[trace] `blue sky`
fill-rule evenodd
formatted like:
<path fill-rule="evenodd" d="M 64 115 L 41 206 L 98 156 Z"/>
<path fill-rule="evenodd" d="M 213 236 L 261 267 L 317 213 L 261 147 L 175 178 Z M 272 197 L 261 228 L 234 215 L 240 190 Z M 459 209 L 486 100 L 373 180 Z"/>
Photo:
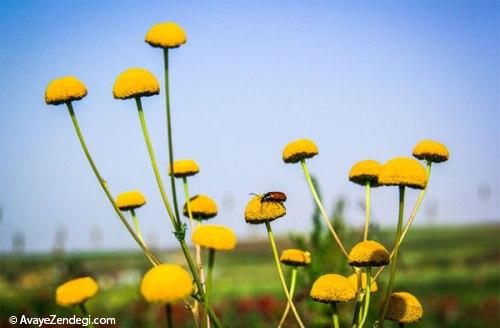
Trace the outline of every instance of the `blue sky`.
<path fill-rule="evenodd" d="M 90 93 L 74 106 L 93 156 L 113 193 L 139 187 L 146 195 L 149 203 L 138 212 L 147 241 L 164 247 L 175 244 L 152 174 L 133 101 L 113 100 L 111 90 L 115 77 L 126 68 L 138 66 L 151 70 L 162 82 L 162 53 L 143 42 L 147 28 L 161 21 L 175 21 L 187 31 L 188 43 L 171 52 L 172 99 L 176 158 L 195 158 L 201 166 L 201 173 L 190 180 L 192 192 L 209 194 L 219 203 L 220 214 L 212 223 L 226 224 L 236 230 L 240 238 L 263 235 L 263 229 L 245 225 L 242 215 L 249 193 L 280 189 L 288 194 L 288 215 L 273 225 L 278 232 L 307 230 L 313 204 L 299 166 L 282 164 L 281 151 L 286 142 L 305 137 L 315 140 L 321 154 L 308 162 L 311 172 L 318 177 L 329 209 L 334 198 L 347 198 L 349 220 L 353 225 L 361 225 L 364 216 L 358 204 L 364 195 L 362 188 L 347 181 L 347 173 L 354 162 L 371 157 L 383 162 L 395 156 L 408 156 L 416 142 L 427 137 L 441 141 L 449 147 L 452 160 L 434 167 L 428 194 L 416 223 L 473 223 L 500 218 L 499 137 L 499 3 L 492 2 L 230 2 L 1 2 L 0 200 L 4 214 L 0 224 L 0 250 L 10 250 L 12 236 L 21 230 L 26 237 L 26 250 L 51 250 L 55 229 L 66 229 L 69 249 L 130 248 L 135 246 L 107 202 L 84 157 L 65 108 L 44 105 L 43 94 L 48 81 L 59 76 L 74 75 L 84 81 Z M 164 94 L 142 101 L 157 155 L 164 174 L 167 160 L 164 103 Z M 398 192 L 393 188 L 379 188 L 373 192 L 374 220 L 385 225 L 395 225 Z M 103 242 L 92 243 L 89 235 L 98 228 L 103 232 Z M 408 212 L 418 192 L 408 191 Z"/>

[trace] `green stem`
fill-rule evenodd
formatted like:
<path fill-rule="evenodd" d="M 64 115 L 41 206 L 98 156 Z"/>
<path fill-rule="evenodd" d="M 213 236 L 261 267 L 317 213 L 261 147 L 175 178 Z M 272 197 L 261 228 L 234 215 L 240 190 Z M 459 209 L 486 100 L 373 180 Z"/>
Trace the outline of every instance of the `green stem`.
<path fill-rule="evenodd" d="M 154 262 L 154 265 L 158 265 L 160 262 L 144 244 L 135 233 L 132 228 L 127 221 L 121 210 L 120 210 L 107 186 L 106 182 L 101 176 L 96 166 L 88 149 L 72 106 L 72 102 L 66 102 L 67 107 L 70 115 L 77 135 L 84 152 L 89 163 L 94 173 L 106 195 L 118 216 L 128 231 L 147 256 Z"/>
<path fill-rule="evenodd" d="M 141 232 L 140 225 L 139 221 L 137 217 L 134 209 L 132 209 L 134 208 L 130 209 L 131 214 L 135 229 L 135 231 L 139 239 L 146 245 L 146 244 L 144 241 L 144 239 Z M 146 254 L 148 258 L 153 264 L 154 266 L 154 260 L 151 258 Z"/>
<path fill-rule="evenodd" d="M 190 199 L 189 189 L 187 179 L 186 177 L 182 177 L 183 183 L 184 192 L 185 194 L 186 204 L 188 215 L 190 222 L 191 227 L 193 232 L 194 232 L 195 226 L 191 208 Z"/>
<path fill-rule="evenodd" d="M 189 251 L 189 249 L 184 239 L 180 239 L 179 241 L 183 252 L 188 264 L 189 268 L 193 275 L 199 296 L 200 300 L 203 304 L 208 316 L 209 316 L 211 321 L 216 328 L 222 327 L 221 323 L 220 323 L 218 318 L 213 310 L 210 305 L 206 305 L 206 296 L 204 290 L 204 288 L 197 270 L 196 271 L 196 266 Z"/>
<path fill-rule="evenodd" d="M 371 283 L 372 285 L 371 278 L 371 267 L 367 267 L 366 270 L 367 281 L 366 282 L 366 292 L 364 305 L 363 314 L 362 318 L 359 324 L 359 328 L 362 328 L 366 320 L 368 313 L 370 303 L 371 289 Z"/>
<path fill-rule="evenodd" d="M 332 303 L 331 302 L 332 312 L 332 318 L 333 326 L 334 328 L 338 328 L 340 327 L 339 322 L 339 317 L 338 313 L 337 304 L 336 302 Z"/>
<path fill-rule="evenodd" d="M 196 225 L 193 218 L 190 201 L 190 196 L 188 183 L 187 181 L 187 177 L 182 177 L 185 196 L 186 201 L 186 205 L 190 222 L 192 232 L 194 232 Z M 195 244 L 195 257 L 199 275 L 201 280 L 202 285 L 205 286 L 205 282 L 202 262 L 201 255 L 201 250 L 200 246 Z M 198 317 L 198 302 L 195 300 L 194 308 L 196 313 L 194 314 Z M 207 318 L 207 326 L 210 326 L 210 322 Z"/>
<path fill-rule="evenodd" d="M 292 300 L 285 281 L 280 262 L 276 245 L 270 224 L 270 222 L 265 222 L 266 226 L 271 245 L 277 268 L 280 280 L 288 302 L 290 306 L 298 324 L 302 328 L 304 328 L 304 325 Z"/>
<path fill-rule="evenodd" d="M 401 245 L 405 237 L 415 218 L 424 197 L 429 183 L 432 162 L 428 161 L 427 162 L 426 172 L 427 174 L 427 183 L 426 188 L 422 189 L 416 203 L 408 220 L 403 231 L 401 236 L 399 240 L 399 245 Z M 374 276 L 373 281 L 376 281 L 379 276 L 384 269 L 386 267 L 381 267 Z M 394 249 L 393 249 L 390 255 L 391 260 L 394 255 Z"/>
<path fill-rule="evenodd" d="M 357 284 L 356 293 L 356 301 L 355 308 L 353 316 L 352 324 L 352 328 L 357 327 L 357 323 L 359 322 L 359 315 L 361 311 L 362 301 L 363 301 L 364 293 L 362 293 L 362 271 L 360 268 L 354 267 L 355 271 Z"/>
<path fill-rule="evenodd" d="M 166 315 L 166 324 L 167 328 L 173 328 L 172 313 L 172 305 L 168 303 L 165 305 Z"/>
<path fill-rule="evenodd" d="M 370 181 L 367 181 L 366 184 L 366 196 L 365 215 L 365 219 L 364 236 L 364 240 L 365 242 L 368 238 L 368 234 L 370 218 Z"/>
<path fill-rule="evenodd" d="M 86 308 L 85 303 L 80 303 L 79 306 L 80 309 L 83 315 L 83 316 L 88 317 L 90 317 Z M 92 319 L 90 319 L 90 322 L 87 327 L 94 328 L 94 325 L 92 323 Z"/>
<path fill-rule="evenodd" d="M 168 48 L 164 48 L 164 61 L 165 83 L 166 111 L 167 121 L 168 146 L 169 154 L 169 166 L 173 171 L 173 160 L 174 156 L 173 151 L 173 143 L 172 132 L 171 115 L 170 104 L 169 67 Z M 177 222 L 180 226 L 180 219 L 176 192 L 175 177 L 171 173 L 170 178 L 174 206 Z"/>
<path fill-rule="evenodd" d="M 333 236 L 336 242 L 346 257 L 348 257 L 348 254 L 345 249 L 341 241 L 332 225 L 330 220 L 323 206 L 315 188 L 309 173 L 306 163 L 304 159 L 301 160 L 301 165 L 303 169 L 304 173 L 314 199 L 319 209 L 326 224 Z"/>
<path fill-rule="evenodd" d="M 166 194 L 164 189 L 162 180 L 160 175 L 155 156 L 154 151 L 151 144 L 146 122 L 145 120 L 140 97 L 135 97 L 137 107 L 142 130 L 144 136 L 148 151 L 150 159 L 157 183 L 162 199 L 172 223 L 177 232 L 180 228 L 180 224 L 176 220 L 171 208 Z"/>
<path fill-rule="evenodd" d="M 297 274 L 297 266 L 294 266 L 292 270 L 290 288 L 289 294 L 293 301 L 293 298 L 295 290 Z M 290 309 L 290 304 L 288 301 L 284 312 L 278 325 L 278 328 L 281 328 L 285 321 Z"/>
<path fill-rule="evenodd" d="M 159 190 L 168 213 L 174 227 L 176 233 L 176 237 L 179 241 L 182 250 L 197 286 L 198 292 L 203 300 L 205 296 L 203 289 L 203 286 L 199 277 L 198 272 L 191 255 L 189 249 L 184 240 L 185 236 L 184 237 L 185 232 L 183 227 L 177 222 L 169 204 L 163 185 L 156 162 L 155 156 L 151 144 L 141 104 L 140 98 L 136 98 L 136 100 L 138 111 L 142 129 L 155 175 Z M 217 317 L 213 311 L 209 306 L 205 306 L 207 313 L 216 327 L 221 327 Z"/>
<path fill-rule="evenodd" d="M 402 226 L 404 211 L 404 204 L 405 186 L 399 186 L 399 209 L 398 222 L 395 240 L 394 245 L 394 255 L 391 261 L 391 269 L 389 281 L 385 298 L 383 305 L 382 310 L 379 317 L 380 327 L 383 327 L 390 297 L 392 292 L 393 285 L 396 274 L 398 257 L 399 251 L 399 242 L 401 235 Z"/>
<path fill-rule="evenodd" d="M 207 276 L 206 285 L 206 298 L 205 303 L 206 305 L 210 305 L 210 304 L 211 298 L 210 300 L 212 285 L 212 279 L 213 269 L 215 257 L 215 250 L 211 249 L 209 249 L 208 264 Z"/>

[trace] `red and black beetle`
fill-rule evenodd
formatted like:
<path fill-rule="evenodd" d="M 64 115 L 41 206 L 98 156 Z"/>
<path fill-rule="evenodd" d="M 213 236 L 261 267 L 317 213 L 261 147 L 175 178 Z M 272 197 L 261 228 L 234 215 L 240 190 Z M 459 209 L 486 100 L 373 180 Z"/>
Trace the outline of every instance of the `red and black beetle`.
<path fill-rule="evenodd" d="M 255 196 L 260 197 L 262 203 L 265 202 L 277 202 L 281 203 L 286 201 L 287 199 L 287 197 L 285 193 L 277 191 L 272 191 L 264 193 L 262 196 L 252 193 L 250 194 Z"/>

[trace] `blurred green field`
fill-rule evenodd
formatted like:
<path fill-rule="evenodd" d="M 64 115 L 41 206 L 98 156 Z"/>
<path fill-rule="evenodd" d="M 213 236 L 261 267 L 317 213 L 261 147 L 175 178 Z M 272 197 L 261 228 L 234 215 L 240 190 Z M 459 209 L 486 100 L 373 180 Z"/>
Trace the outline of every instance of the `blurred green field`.
<path fill-rule="evenodd" d="M 491 224 L 471 227 L 425 227 L 412 229 L 403 245 L 401 261 L 395 289 L 408 291 L 419 297 L 424 307 L 424 319 L 414 327 L 494 327 L 500 325 L 500 250 L 499 246 L 500 226 Z M 88 302 L 90 312 L 96 316 L 117 318 L 118 327 L 135 327 L 163 326 L 164 315 L 161 307 L 146 304 L 139 295 L 138 286 L 141 276 L 149 267 L 147 260 L 138 252 L 105 252 L 58 255 L 1 255 L 0 295 L 1 326 L 8 326 L 7 319 L 12 315 L 42 316 L 54 313 L 63 316 L 73 315 L 72 309 L 61 309 L 54 306 L 53 295 L 57 284 L 74 277 L 89 274 L 98 280 L 101 289 L 97 296 Z M 220 312 L 226 325 L 233 327 L 272 327 L 276 325 L 285 304 L 268 242 L 264 239 L 240 244 L 233 253 L 217 254 L 214 275 L 214 302 L 216 311 Z M 317 313 L 318 306 L 306 298 L 309 286 L 300 283 L 297 295 L 299 307 L 309 325 L 315 327 L 328 326 L 327 316 L 323 318 Z M 189 314 L 180 304 L 174 308 L 174 317 L 179 326 L 193 327 Z M 183 263 L 183 259 L 178 252 L 163 252 L 162 260 Z M 341 308 L 343 319 L 347 324 L 352 305 L 343 305 Z M 392 232 L 382 230 L 379 237 L 391 246 Z M 289 236 L 282 236 L 277 240 L 280 248 L 291 246 Z M 374 296 L 376 305 L 379 301 L 380 291 Z M 288 320 L 288 327 L 295 327 L 293 320 Z M 382 285 L 387 274 L 382 274 Z M 353 231 L 352 236 L 356 237 L 359 232 Z"/>

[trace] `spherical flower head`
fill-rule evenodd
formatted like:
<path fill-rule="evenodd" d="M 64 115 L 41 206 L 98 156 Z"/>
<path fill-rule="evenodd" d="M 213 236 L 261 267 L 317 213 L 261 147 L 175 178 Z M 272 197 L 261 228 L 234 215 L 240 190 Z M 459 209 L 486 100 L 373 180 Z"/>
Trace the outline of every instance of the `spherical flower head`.
<path fill-rule="evenodd" d="M 208 196 L 200 194 L 201 195 L 196 195 L 190 198 L 190 207 L 192 214 L 194 218 L 203 220 L 207 220 L 216 216 L 218 212 L 218 208 L 216 203 L 213 199 Z M 185 217 L 189 217 L 187 206 L 186 202 L 183 207 L 183 214 Z"/>
<path fill-rule="evenodd" d="M 318 154 L 318 149 L 314 142 L 308 139 L 300 139 L 294 141 L 287 144 L 284 149 L 282 155 L 283 161 L 286 163 L 296 163 L 304 159 L 313 157 Z"/>
<path fill-rule="evenodd" d="M 193 290 L 193 285 L 191 277 L 187 271 L 179 265 L 173 264 L 161 264 L 149 270 L 143 277 L 140 288 L 141 293 L 147 302 L 154 303 L 173 304 L 190 295 Z"/>
<path fill-rule="evenodd" d="M 391 295 L 388 306 L 385 318 L 388 320 L 395 321 L 399 323 L 407 324 L 414 323 L 420 320 L 423 316 L 423 310 L 422 306 L 416 297 L 409 293 L 405 292 L 396 292 Z"/>
<path fill-rule="evenodd" d="M 237 243 L 237 239 L 235 233 L 229 228 L 224 226 L 216 225 L 199 225 L 194 231 L 192 235 L 192 239 L 193 243 L 199 245 L 200 247 L 214 250 L 219 251 L 229 251 L 234 249 Z"/>
<path fill-rule="evenodd" d="M 413 156 L 419 159 L 437 163 L 443 162 L 449 160 L 449 152 L 446 146 L 439 142 L 431 140 L 422 140 L 414 147 L 413 152 Z"/>
<path fill-rule="evenodd" d="M 352 287 L 355 289 L 357 289 L 357 281 L 358 283 L 357 274 L 355 273 L 348 277 Z M 367 284 L 367 274 L 363 272 L 361 275 L 361 284 L 362 288 L 366 288 Z M 372 281 L 370 290 L 372 294 L 378 291 L 378 286 L 376 282 L 377 281 Z"/>
<path fill-rule="evenodd" d="M 116 199 L 116 203 L 119 209 L 123 211 L 134 209 L 138 208 L 142 206 L 146 203 L 146 199 L 145 197 L 140 191 L 136 190 L 130 190 L 132 191 L 127 191 L 119 194 L 117 198 Z"/>
<path fill-rule="evenodd" d="M 246 207 L 244 216 L 247 223 L 254 224 L 258 224 L 272 221 L 285 215 L 286 215 L 286 209 L 284 205 L 280 202 L 262 201 L 262 198 L 259 196 L 254 196 L 248 203 Z"/>
<path fill-rule="evenodd" d="M 87 95 L 87 90 L 84 84 L 79 80 L 75 77 L 71 76 L 64 77 L 52 80 L 48 85 L 45 91 L 45 100 L 46 104 L 55 105 L 59 105 L 67 102 L 81 99 Z"/>
<path fill-rule="evenodd" d="M 281 253 L 280 260 L 282 264 L 293 266 L 303 266 L 307 265 L 311 262 L 310 253 L 310 252 L 299 250 L 301 249 L 286 249 Z"/>
<path fill-rule="evenodd" d="M 191 159 L 186 159 L 182 160 L 177 160 L 173 162 L 173 172 L 174 177 L 180 178 L 183 177 L 192 176 L 198 173 L 199 171 L 199 167 L 197 163 L 193 160 Z M 170 166 L 169 168 L 169 175 L 173 174 L 172 173 L 172 169 Z"/>
<path fill-rule="evenodd" d="M 353 182 L 364 186 L 368 181 L 371 186 L 377 186 L 378 176 L 382 165 L 378 162 L 374 160 L 366 160 L 356 163 L 351 169 L 349 175 L 349 180 Z"/>
<path fill-rule="evenodd" d="M 381 244 L 375 241 L 368 240 L 357 243 L 351 250 L 348 256 L 348 261 L 349 265 L 357 267 L 378 267 L 383 266 L 388 264 L 390 260 L 390 256 L 388 252 L 385 247 Z"/>
<path fill-rule="evenodd" d="M 145 41 L 149 44 L 154 47 L 167 48 L 176 48 L 183 44 L 187 42 L 187 37 L 185 32 L 180 26 L 173 22 L 164 22 L 155 25 L 150 28 L 147 33 L 145 37 Z"/>
<path fill-rule="evenodd" d="M 83 277 L 81 278 L 73 279 L 57 287 L 56 292 L 56 303 L 60 306 L 67 307 L 80 304 L 93 297 L 97 292 L 99 288 L 95 280 L 90 277 Z"/>
<path fill-rule="evenodd" d="M 115 81 L 113 88 L 113 96 L 117 99 L 127 99 L 139 97 L 156 95 L 160 93 L 159 83 L 155 76 L 147 70 L 142 68 L 130 68 L 120 74 Z"/>
<path fill-rule="evenodd" d="M 427 182 L 427 174 L 423 166 L 419 162 L 414 159 L 405 157 L 399 157 L 390 160 L 382 166 L 379 175 L 378 184 L 388 186 L 393 185 L 404 186 L 417 189 L 425 189 Z"/>
<path fill-rule="evenodd" d="M 355 298 L 356 292 L 347 278 L 343 276 L 336 274 L 326 274 L 321 276 L 314 282 L 310 292 L 310 296 L 313 300 L 324 303 L 344 302 L 349 301 Z"/>

